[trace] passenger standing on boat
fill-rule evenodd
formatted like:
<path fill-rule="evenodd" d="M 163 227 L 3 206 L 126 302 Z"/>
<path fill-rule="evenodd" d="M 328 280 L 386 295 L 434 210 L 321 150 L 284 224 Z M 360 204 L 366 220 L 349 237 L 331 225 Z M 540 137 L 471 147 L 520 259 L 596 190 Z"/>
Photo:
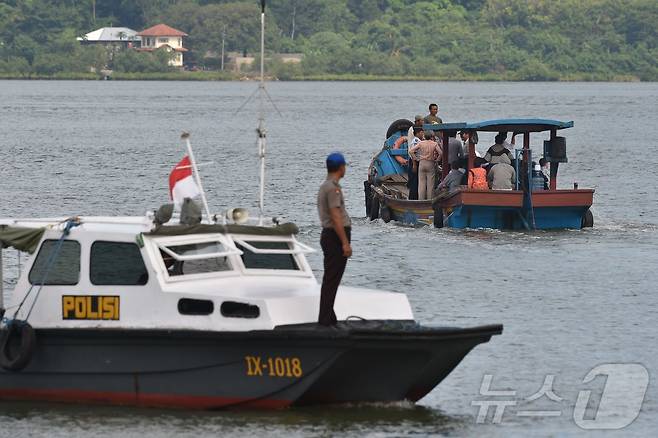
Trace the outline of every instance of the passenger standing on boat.
<path fill-rule="evenodd" d="M 443 123 L 441 118 L 437 116 L 439 108 L 437 104 L 435 103 L 431 103 L 428 108 L 429 110 L 429 114 L 424 118 L 424 122 L 427 124 L 441 124 Z"/>
<path fill-rule="evenodd" d="M 322 227 L 321 240 L 321 245 L 324 257 L 324 272 L 321 290 L 320 305 L 318 321 L 320 325 L 329 326 L 336 325 L 337 318 L 333 308 L 338 287 L 342 279 L 348 258 L 352 256 L 351 239 L 351 220 L 346 211 L 342 189 L 338 182 L 345 176 L 346 168 L 346 160 L 342 154 L 337 152 L 329 155 L 326 160 L 327 176 L 325 181 L 320 187 L 317 199 L 317 207 Z"/>
<path fill-rule="evenodd" d="M 504 162 L 499 162 L 490 169 L 488 175 L 488 181 L 492 190 L 513 190 L 516 182 L 516 173 L 514 167 Z"/>
<path fill-rule="evenodd" d="M 418 166 L 419 164 L 415 157 L 410 154 L 407 166 L 407 174 L 408 178 L 407 183 L 407 187 L 409 190 L 408 200 L 417 200 L 419 197 L 418 189 L 419 185 L 418 172 Z M 411 143 L 407 143 L 408 151 L 413 146 L 419 143 L 424 136 L 424 132 L 421 123 L 421 127 L 414 127 L 413 130 L 414 137 L 411 141 Z"/>
<path fill-rule="evenodd" d="M 499 133 L 495 138 L 495 144 L 490 147 L 484 157 L 486 161 L 492 164 L 505 163 L 511 165 L 512 161 L 512 156 L 510 150 L 505 146 L 506 140 L 506 133 Z"/>
<path fill-rule="evenodd" d="M 442 156 L 442 152 L 437 142 L 431 140 L 433 133 L 427 132 L 424 140 L 413 146 L 409 150 L 410 156 L 418 160 L 419 164 L 418 169 L 418 200 L 432 199 L 435 180 L 435 167 L 436 161 L 440 160 Z"/>
<path fill-rule="evenodd" d="M 414 121 L 414 127 L 417 128 L 423 128 L 424 121 L 424 117 L 421 115 L 416 115 Z"/>

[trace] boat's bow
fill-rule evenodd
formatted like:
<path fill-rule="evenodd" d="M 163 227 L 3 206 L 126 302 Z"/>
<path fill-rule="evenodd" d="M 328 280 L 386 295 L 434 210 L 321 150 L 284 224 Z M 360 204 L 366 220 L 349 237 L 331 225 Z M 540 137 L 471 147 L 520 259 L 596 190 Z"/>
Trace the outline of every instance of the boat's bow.
<path fill-rule="evenodd" d="M 428 393 L 446 377 L 476 345 L 486 342 L 494 335 L 502 333 L 502 325 L 492 325 L 469 328 L 443 327 L 439 328 L 423 327 L 412 321 L 345 321 L 333 330 L 312 324 L 278 327 L 279 331 L 315 339 L 316 348 L 333 345 L 335 354 L 323 367 L 323 372 L 295 403 L 299 405 L 325 403 L 360 402 L 381 402 L 406 400 L 417 401 Z"/>

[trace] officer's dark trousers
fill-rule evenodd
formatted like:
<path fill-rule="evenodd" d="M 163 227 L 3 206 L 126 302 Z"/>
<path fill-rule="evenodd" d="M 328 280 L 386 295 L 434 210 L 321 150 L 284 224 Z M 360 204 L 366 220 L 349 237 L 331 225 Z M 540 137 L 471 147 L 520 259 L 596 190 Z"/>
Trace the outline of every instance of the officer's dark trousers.
<path fill-rule="evenodd" d="M 321 290 L 319 317 L 319 323 L 323 325 L 336 325 L 337 319 L 333 308 L 337 290 L 342 278 L 347 262 L 347 258 L 343 256 L 342 244 L 338 236 L 333 228 L 323 228 L 321 236 L 321 245 L 324 257 L 324 272 Z M 348 239 L 351 240 L 351 228 L 344 228 Z"/>

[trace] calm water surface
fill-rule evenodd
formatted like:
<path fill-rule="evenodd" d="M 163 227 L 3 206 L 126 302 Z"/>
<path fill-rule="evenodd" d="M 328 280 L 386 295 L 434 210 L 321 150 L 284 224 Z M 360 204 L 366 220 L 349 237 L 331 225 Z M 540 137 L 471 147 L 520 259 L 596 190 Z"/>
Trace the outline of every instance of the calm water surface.
<path fill-rule="evenodd" d="M 605 383 L 604 376 L 584 385 L 583 378 L 593 367 L 606 363 L 642 363 L 649 371 L 650 381 L 640 416 L 629 427 L 609 435 L 653 436 L 658 428 L 658 346 L 655 335 L 658 306 L 658 142 L 652 133 L 658 125 L 658 84 L 508 83 L 394 83 L 272 83 L 269 90 L 282 116 L 273 109 L 268 117 L 269 138 L 267 211 L 299 223 L 303 242 L 318 246 L 319 233 L 314 202 L 317 187 L 323 179 L 323 159 L 330 150 L 343 150 L 351 163 L 344 185 L 349 211 L 354 219 L 354 256 L 348 265 L 344 283 L 407 292 L 418 320 L 433 325 L 505 324 L 505 333 L 476 348 L 444 382 L 417 405 L 403 404 L 292 409 L 276 413 L 242 412 L 205 413 L 18 403 L 0 403 L 0 436 L 154 436 L 201 437 L 233 435 L 274 436 L 403 436 L 407 435 L 570 436 L 586 433 L 572 419 L 578 391 L 590 388 L 595 402 Z M 239 206 L 254 208 L 258 186 L 254 102 L 236 115 L 236 110 L 257 86 L 249 83 L 114 82 L 38 82 L 0 81 L 0 146 L 3 158 L 0 185 L 0 217 L 99 214 L 139 215 L 167 201 L 167 174 L 184 153 L 179 134 L 190 130 L 198 160 L 215 162 L 201 170 L 212 211 Z M 583 231 L 535 232 L 460 231 L 405 227 L 364 220 L 362 184 L 370 158 L 379 148 L 389 121 L 423 112 L 430 101 L 438 101 L 444 121 L 472 121 L 505 117 L 539 117 L 575 120 L 575 127 L 567 132 L 569 163 L 561 167 L 560 186 L 595 187 L 595 229 Z M 501 424 L 477 423 L 475 400 L 516 400 L 505 412 Z M 548 374 L 554 376 L 553 391 L 562 400 L 525 400 L 539 390 Z M 484 375 L 493 375 L 491 389 L 516 391 L 515 397 L 481 397 L 480 388 Z M 557 411 L 560 416 L 522 417 L 519 410 Z M 17 261 L 6 258 L 10 273 L 5 286 L 11 286 Z M 320 275 L 321 257 L 314 253 L 310 262 Z M 534 153 L 540 153 L 540 136 L 533 140 Z"/>

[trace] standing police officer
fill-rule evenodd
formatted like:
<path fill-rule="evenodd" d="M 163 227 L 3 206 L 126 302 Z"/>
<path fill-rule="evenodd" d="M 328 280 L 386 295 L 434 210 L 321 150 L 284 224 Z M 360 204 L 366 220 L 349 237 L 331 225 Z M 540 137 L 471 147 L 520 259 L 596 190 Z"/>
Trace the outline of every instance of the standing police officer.
<path fill-rule="evenodd" d="M 336 325 L 337 319 L 333 308 L 337 290 L 342 278 L 348 258 L 352 255 L 352 249 L 350 244 L 351 234 L 351 220 L 346 211 L 342 190 L 339 181 L 345 176 L 346 168 L 346 162 L 344 156 L 337 152 L 329 155 L 326 160 L 327 178 L 320 187 L 317 200 L 319 215 L 322 227 L 321 242 L 324 258 L 324 273 L 321 290 L 320 307 L 318 320 L 321 325 L 328 326 Z"/>

